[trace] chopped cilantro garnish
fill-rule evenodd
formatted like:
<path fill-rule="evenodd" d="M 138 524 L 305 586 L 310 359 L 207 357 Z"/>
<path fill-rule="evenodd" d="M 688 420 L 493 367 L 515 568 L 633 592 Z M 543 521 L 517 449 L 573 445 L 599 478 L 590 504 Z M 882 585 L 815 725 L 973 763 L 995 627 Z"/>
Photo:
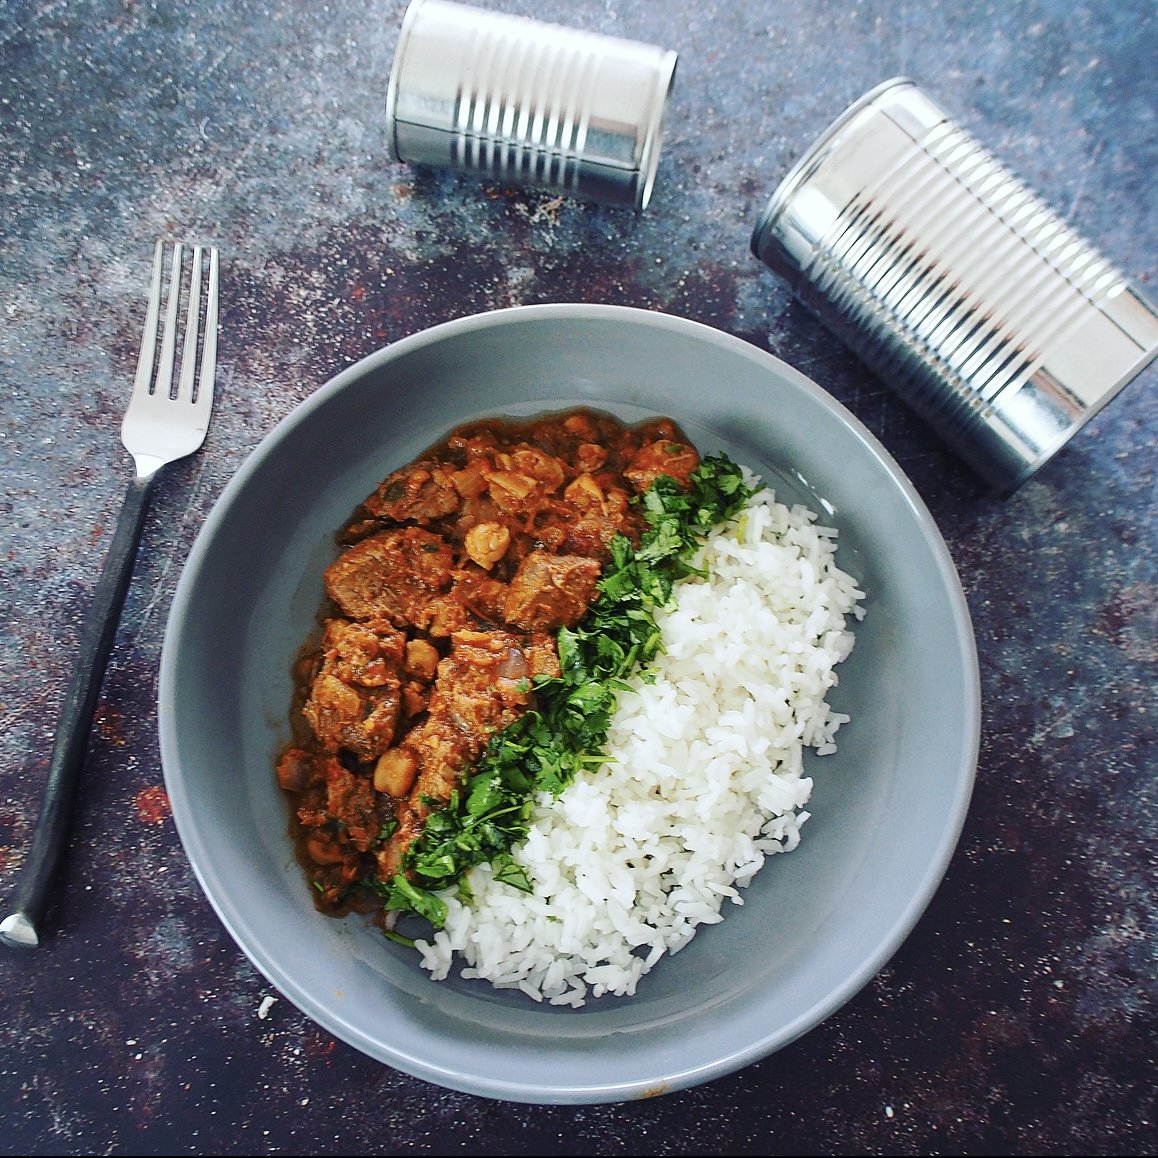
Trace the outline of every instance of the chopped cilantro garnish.
<path fill-rule="evenodd" d="M 535 679 L 536 706 L 491 738 L 478 766 L 448 804 L 428 817 L 423 831 L 403 855 L 404 871 L 387 884 L 376 883 L 387 909 L 416 912 L 438 929 L 445 922 L 446 904 L 437 893 L 455 885 L 466 893 L 465 873 L 476 865 L 490 862 L 498 878 L 527 892 L 532 886 L 509 852 L 527 833 L 534 797 L 543 791 L 557 796 L 583 769 L 601 766 L 610 722 L 627 679 L 648 666 L 662 648 L 654 613 L 668 605 L 676 580 L 697 573 L 690 560 L 712 529 L 738 512 L 751 493 L 738 466 L 722 454 L 703 458 L 686 491 L 668 476 L 661 476 L 640 499 L 647 527 L 636 549 L 625 535 L 617 535 L 610 544 L 611 560 L 599 582 L 597 598 L 580 625 L 557 632 L 561 676 Z"/>

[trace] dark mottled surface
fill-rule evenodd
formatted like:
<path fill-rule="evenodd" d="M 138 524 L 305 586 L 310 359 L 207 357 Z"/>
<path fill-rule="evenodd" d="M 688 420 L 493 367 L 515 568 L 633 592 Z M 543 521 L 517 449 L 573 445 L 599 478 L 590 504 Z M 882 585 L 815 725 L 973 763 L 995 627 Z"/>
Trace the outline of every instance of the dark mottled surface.
<path fill-rule="evenodd" d="M 1158 16 L 1151 1 L 671 0 L 508 0 L 501 8 L 678 48 L 681 56 L 655 199 L 642 216 L 395 165 L 385 156 L 382 102 L 403 0 L 7 0 L 0 9 L 0 467 L 0 895 L 9 895 L 35 818 L 60 694 L 130 468 L 117 436 L 135 356 L 152 242 L 159 235 L 214 241 L 224 250 L 220 405 L 204 451 L 170 469 L 159 488 L 101 700 L 66 882 L 42 950 L 0 954 L 0 1150 L 15 1154 L 156 1153 L 1151 1153 L 1158 1148 L 1158 924 L 1156 463 L 1158 375 L 1144 374 L 1013 499 L 997 501 L 748 254 L 754 216 L 792 161 L 848 102 L 891 74 L 911 74 L 1116 263 L 1144 285 L 1157 276 Z M 167 811 L 156 740 L 155 693 L 165 618 L 184 558 L 215 497 L 264 433 L 336 371 L 377 347 L 438 321 L 513 303 L 599 300 L 665 310 L 715 324 L 789 360 L 852 408 L 898 457 L 942 527 L 970 602 L 982 666 L 984 723 L 977 788 L 958 851 L 928 912 L 885 970 L 846 1006 L 795 1044 L 727 1079 L 647 1102 L 589 1107 L 524 1107 L 441 1090 L 380 1065 L 329 1036 L 272 991 L 226 934 L 196 885 Z"/>

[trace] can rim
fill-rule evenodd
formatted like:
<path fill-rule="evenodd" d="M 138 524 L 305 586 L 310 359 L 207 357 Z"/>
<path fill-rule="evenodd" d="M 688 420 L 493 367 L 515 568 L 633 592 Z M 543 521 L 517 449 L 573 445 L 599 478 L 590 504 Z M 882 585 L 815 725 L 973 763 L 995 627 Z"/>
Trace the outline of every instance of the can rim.
<path fill-rule="evenodd" d="M 640 157 L 639 180 L 636 193 L 635 208 L 641 211 L 646 208 L 652 194 L 657 176 L 661 150 L 663 129 L 668 100 L 673 84 L 678 61 L 678 52 L 669 49 L 665 51 L 663 58 L 658 67 L 652 111 L 645 132 L 643 150 Z"/>
<path fill-rule="evenodd" d="M 386 144 L 391 160 L 398 162 L 402 161 L 397 145 L 397 104 L 399 80 L 406 51 L 418 10 L 426 0 L 411 0 L 401 23 L 385 99 L 385 114 L 388 131 Z"/>
<path fill-rule="evenodd" d="M 789 171 L 774 191 L 758 219 L 751 235 L 750 246 L 752 254 L 762 260 L 761 251 L 764 236 L 772 229 L 794 195 L 814 169 L 835 136 L 856 116 L 885 92 L 896 87 L 915 86 L 915 80 L 901 74 L 879 83 L 852 103 L 824 129 Z"/>

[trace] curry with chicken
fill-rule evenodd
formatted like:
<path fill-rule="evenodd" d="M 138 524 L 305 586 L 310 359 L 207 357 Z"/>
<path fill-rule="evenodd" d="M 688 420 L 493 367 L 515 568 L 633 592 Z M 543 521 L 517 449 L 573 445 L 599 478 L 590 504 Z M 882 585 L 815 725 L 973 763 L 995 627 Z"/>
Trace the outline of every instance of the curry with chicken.
<path fill-rule="evenodd" d="M 686 488 L 700 457 L 672 419 L 656 418 L 631 426 L 606 413 L 582 409 L 521 421 L 492 419 L 460 427 L 415 461 L 387 475 L 338 534 L 339 553 L 324 573 L 326 600 L 315 638 L 306 646 L 295 670 L 294 740 L 277 761 L 277 781 L 290 798 L 296 846 L 321 911 L 335 914 L 381 908 L 380 888 L 408 871 L 404 857 L 433 814 L 448 804 L 469 777 L 490 739 L 534 705 L 536 680 L 559 675 L 558 632 L 581 622 L 593 601 L 617 535 L 637 545 L 646 526 L 639 499 L 661 475 Z"/>

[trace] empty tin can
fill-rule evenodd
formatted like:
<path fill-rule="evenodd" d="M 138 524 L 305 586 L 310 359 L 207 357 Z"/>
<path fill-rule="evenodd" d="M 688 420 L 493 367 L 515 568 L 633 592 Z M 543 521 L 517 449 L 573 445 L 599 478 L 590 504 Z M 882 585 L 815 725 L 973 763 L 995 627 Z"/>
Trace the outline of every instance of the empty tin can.
<path fill-rule="evenodd" d="M 752 232 L 752 252 L 789 283 L 799 299 L 837 334 L 1001 494 L 1010 495 L 1158 354 L 1158 314 L 1130 282 L 1020 183 L 910 80 L 897 77 L 871 90 L 832 124 L 780 184 Z"/>
<path fill-rule="evenodd" d="M 505 183 L 554 189 L 566 195 L 643 209 L 652 195 L 659 159 L 664 115 L 678 54 L 659 47 L 440 0 L 411 0 L 402 23 L 386 97 L 389 149 L 394 160 L 463 170 Z"/>

